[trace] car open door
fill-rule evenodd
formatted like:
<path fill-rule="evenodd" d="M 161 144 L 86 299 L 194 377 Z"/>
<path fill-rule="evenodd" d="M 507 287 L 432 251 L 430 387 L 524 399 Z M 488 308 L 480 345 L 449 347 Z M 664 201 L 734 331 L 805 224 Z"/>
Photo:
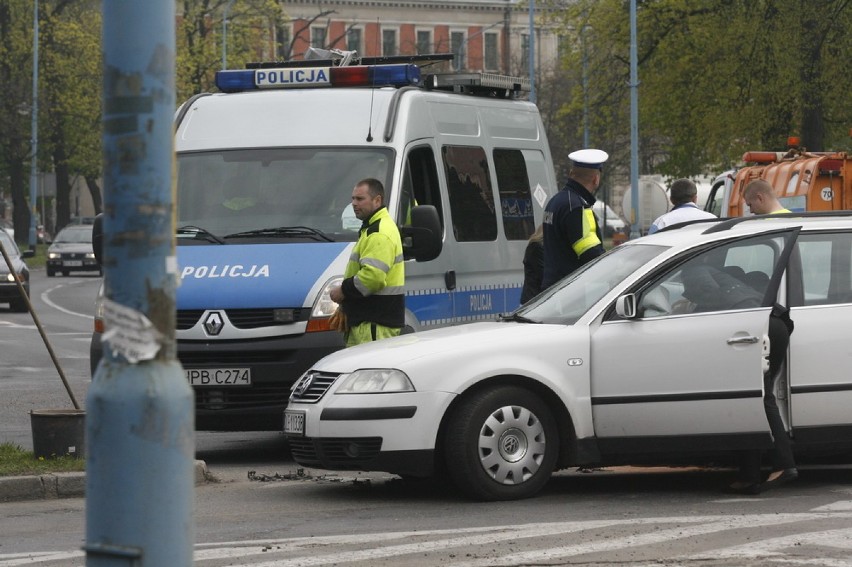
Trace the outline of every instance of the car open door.
<path fill-rule="evenodd" d="M 770 310 L 798 228 L 729 240 L 683 255 L 632 288 L 635 301 L 635 316 L 626 320 L 612 312 L 592 333 L 592 368 L 591 390 L 594 427 L 602 452 L 672 452 L 744 449 L 768 446 L 771 438 L 763 406 L 763 370 L 768 349 L 767 333 Z M 709 280 L 698 280 L 699 284 L 719 283 L 720 290 L 704 289 L 710 299 L 700 297 L 693 290 L 695 273 L 714 276 Z M 762 272 L 765 277 L 761 283 L 747 284 L 743 275 L 749 272 Z"/>

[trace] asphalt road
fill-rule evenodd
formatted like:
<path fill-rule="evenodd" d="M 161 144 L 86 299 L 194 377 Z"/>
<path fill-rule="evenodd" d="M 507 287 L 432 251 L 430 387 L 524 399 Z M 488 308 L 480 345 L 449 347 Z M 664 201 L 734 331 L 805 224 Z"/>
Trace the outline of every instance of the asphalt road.
<path fill-rule="evenodd" d="M 205 461 L 214 480 L 195 488 L 194 542 L 161 542 L 165 545 L 193 545 L 197 567 L 312 565 L 489 567 L 499 565 L 564 565 L 805 566 L 852 567 L 852 466 L 802 466 L 799 481 L 759 497 L 732 496 L 723 492 L 733 473 L 727 470 L 613 468 L 588 472 L 560 471 L 536 498 L 517 502 L 482 503 L 469 501 L 440 485 L 404 481 L 391 475 L 375 473 L 334 473 L 300 468 L 290 460 L 284 439 L 277 433 L 197 433 L 196 457 Z M 0 307 L 0 439 L 31 443 L 28 409 L 71 406 L 29 315 L 8 313 Z M 0 503 L 0 567 L 24 565 L 63 567 L 85 565 L 85 498 Z M 43 273 L 33 275 L 34 304 L 76 396 L 83 401 L 88 383 L 88 336 L 91 320 L 87 308 L 100 280 L 95 277 L 45 278 Z"/>

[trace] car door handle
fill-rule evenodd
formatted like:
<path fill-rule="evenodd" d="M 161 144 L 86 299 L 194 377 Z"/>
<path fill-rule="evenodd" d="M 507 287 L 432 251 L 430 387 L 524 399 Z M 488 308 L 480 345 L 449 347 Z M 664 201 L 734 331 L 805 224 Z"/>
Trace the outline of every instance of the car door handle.
<path fill-rule="evenodd" d="M 755 336 L 743 336 L 739 337 L 734 337 L 727 339 L 727 344 L 731 345 L 738 344 L 753 344 L 757 343 L 760 339 Z"/>

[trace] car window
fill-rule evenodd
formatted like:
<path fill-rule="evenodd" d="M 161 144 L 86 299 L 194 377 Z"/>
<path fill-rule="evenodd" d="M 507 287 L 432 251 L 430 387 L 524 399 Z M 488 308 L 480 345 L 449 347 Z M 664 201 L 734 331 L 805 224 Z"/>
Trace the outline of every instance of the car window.
<path fill-rule="evenodd" d="M 636 244 L 638 245 L 618 246 L 606 254 L 583 266 L 553 286 L 522 310 L 523 316 L 533 320 L 548 323 L 573 324 L 586 312 L 627 277 L 653 258 L 664 252 L 668 247 L 656 245 Z"/>
<path fill-rule="evenodd" d="M 54 242 L 63 243 L 92 243 L 92 228 L 87 229 L 74 229 L 62 230 L 57 236 Z"/>
<path fill-rule="evenodd" d="M 638 313 L 640 317 L 648 318 L 691 313 L 702 313 L 738 309 L 747 309 L 761 306 L 776 262 L 784 245 L 784 237 L 777 235 L 763 235 L 759 237 L 726 243 L 701 252 L 679 263 L 640 293 L 638 304 Z"/>
<path fill-rule="evenodd" d="M 800 236 L 797 242 L 797 253 L 801 263 L 802 279 L 802 296 L 799 302 L 803 305 L 820 305 L 852 302 L 852 234 L 847 233 L 839 234 L 810 234 Z"/>

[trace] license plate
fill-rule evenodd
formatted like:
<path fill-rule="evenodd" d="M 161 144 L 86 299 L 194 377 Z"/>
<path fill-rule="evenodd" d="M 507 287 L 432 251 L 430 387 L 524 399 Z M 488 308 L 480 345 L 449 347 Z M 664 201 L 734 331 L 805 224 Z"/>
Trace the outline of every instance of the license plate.
<path fill-rule="evenodd" d="M 185 375 L 191 386 L 246 386 L 251 385 L 251 368 L 209 368 L 207 369 L 185 369 Z"/>
<path fill-rule="evenodd" d="M 283 432 L 286 434 L 291 435 L 304 436 L 304 427 L 305 413 L 296 411 L 286 410 L 284 412 L 284 425 Z"/>
<path fill-rule="evenodd" d="M 66 260 L 64 261 L 63 262 L 63 266 L 72 267 L 81 267 L 83 264 L 82 260 Z"/>

